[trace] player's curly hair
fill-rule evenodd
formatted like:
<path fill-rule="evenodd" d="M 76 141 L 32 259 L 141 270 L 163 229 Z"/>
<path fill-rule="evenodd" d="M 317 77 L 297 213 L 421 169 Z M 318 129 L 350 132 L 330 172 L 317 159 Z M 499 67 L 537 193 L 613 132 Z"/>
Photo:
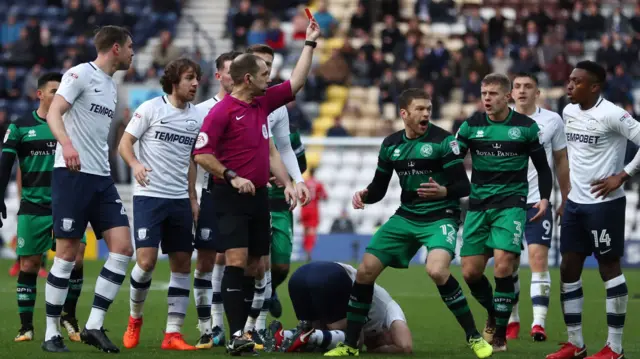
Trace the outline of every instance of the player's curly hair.
<path fill-rule="evenodd" d="M 164 69 L 164 73 L 160 79 L 160 83 L 164 92 L 167 94 L 172 94 L 173 89 L 173 85 L 177 85 L 180 81 L 182 75 L 189 70 L 193 70 L 199 82 L 202 76 L 202 70 L 199 64 L 192 60 L 187 58 L 180 58 L 175 60 L 174 60 L 167 64 Z"/>

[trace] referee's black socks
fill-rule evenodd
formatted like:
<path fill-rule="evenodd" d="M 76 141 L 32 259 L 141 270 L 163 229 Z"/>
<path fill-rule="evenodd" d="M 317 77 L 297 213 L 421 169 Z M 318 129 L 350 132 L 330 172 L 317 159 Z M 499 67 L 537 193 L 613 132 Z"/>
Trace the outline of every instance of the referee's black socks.
<path fill-rule="evenodd" d="M 374 284 L 362 284 L 354 281 L 347 312 L 347 329 L 346 333 L 345 344 L 353 348 L 357 348 L 358 341 L 363 327 L 366 323 L 373 298 Z"/>
<path fill-rule="evenodd" d="M 246 319 L 244 283 L 244 274 L 245 270 L 243 268 L 232 266 L 226 266 L 224 272 L 221 285 L 221 291 L 225 313 L 229 324 L 230 333 L 232 336 L 237 332 L 243 330 Z M 251 288 L 253 292 L 253 282 Z"/>

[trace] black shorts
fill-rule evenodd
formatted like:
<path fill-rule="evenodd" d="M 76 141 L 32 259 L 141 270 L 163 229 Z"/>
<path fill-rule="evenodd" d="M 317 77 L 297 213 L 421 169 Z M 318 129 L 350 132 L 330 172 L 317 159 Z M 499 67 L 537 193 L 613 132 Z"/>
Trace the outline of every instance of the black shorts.
<path fill-rule="evenodd" d="M 298 320 L 315 321 L 320 321 L 326 324 L 334 323 L 346 317 L 348 304 L 353 284 L 351 279 L 344 268 L 339 263 L 319 261 L 305 264 L 293 273 L 288 282 L 289 295 Z"/>
<path fill-rule="evenodd" d="M 580 204 L 567 200 L 562 220 L 560 246 L 561 253 L 571 252 L 584 254 L 588 256 L 592 254 L 598 259 L 605 258 L 619 258 L 624 256 L 626 200 L 625 196 L 617 199 L 605 202 L 592 204 Z"/>
<path fill-rule="evenodd" d="M 256 188 L 255 195 L 245 194 L 240 194 L 237 189 L 225 184 L 216 184 L 212 190 L 213 200 L 215 204 L 215 211 L 218 224 L 218 230 L 220 250 L 224 251 L 235 248 L 247 248 L 250 256 L 256 257 L 268 255 L 270 250 L 271 234 L 268 192 L 266 187 Z"/>
<path fill-rule="evenodd" d="M 134 223 L 134 238 L 136 249 L 141 248 L 157 248 L 160 246 L 164 253 L 187 252 L 193 252 L 193 215 L 189 198 L 175 199 L 160 198 L 145 196 L 134 196 L 133 201 Z"/>
<path fill-rule="evenodd" d="M 200 209 L 195 236 L 194 247 L 198 250 L 213 250 L 217 252 L 225 252 L 220 249 L 220 241 L 218 233 L 218 228 L 217 219 L 215 211 L 216 206 L 214 202 L 212 193 L 203 188 L 200 201 Z"/>
<path fill-rule="evenodd" d="M 111 176 L 101 176 L 79 172 L 72 172 L 65 168 L 55 168 L 52 173 L 51 194 L 52 200 L 53 230 L 56 238 L 71 239 L 81 239 L 84 235 L 89 222 L 98 238 L 102 238 L 104 231 L 117 227 L 129 227 L 129 220 L 119 194 Z"/>

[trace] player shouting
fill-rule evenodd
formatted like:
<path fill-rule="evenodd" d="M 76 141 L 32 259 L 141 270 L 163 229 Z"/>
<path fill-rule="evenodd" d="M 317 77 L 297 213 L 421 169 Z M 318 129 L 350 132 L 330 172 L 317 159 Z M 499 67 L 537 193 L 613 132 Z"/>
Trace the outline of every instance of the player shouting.
<path fill-rule="evenodd" d="M 521 243 L 527 219 L 526 208 L 528 189 L 527 171 L 530 157 L 538 173 L 540 201 L 533 206 L 538 211 L 529 221 L 540 220 L 545 216 L 552 187 L 552 177 L 544 149 L 539 140 L 539 128 L 535 121 L 509 108 L 508 103 L 511 90 L 511 82 L 505 75 L 493 73 L 486 76 L 481 83 L 481 97 L 486 113 L 476 113 L 462 124 L 456 136 L 464 153 L 470 151 L 472 160 L 471 192 L 469 198 L 469 208 L 465 220 L 461 251 L 463 275 L 473 295 L 488 312 L 489 316 L 484 332 L 485 339 L 492 344 L 494 351 L 507 351 L 506 330 L 515 295 L 514 282 L 512 276 L 517 257 L 521 252 Z M 495 295 L 484 273 L 489 256 L 494 256 Z"/>
<path fill-rule="evenodd" d="M 486 358 L 492 355 L 492 348 L 481 336 L 476 328 L 473 316 L 458 281 L 451 275 L 449 267 L 455 252 L 460 213 L 459 199 L 469 194 L 469 185 L 457 141 L 450 133 L 430 123 L 432 105 L 430 96 L 421 89 L 407 89 L 400 96 L 398 102 L 405 128 L 385 138 L 380 149 L 377 169 L 372 183 L 365 189 L 355 193 L 352 201 L 354 209 L 363 209 L 366 204 L 376 203 L 383 199 L 394 171 L 399 177 L 402 190 L 401 205 L 394 215 L 374 234 L 358 269 L 347 310 L 347 328 L 345 341 L 324 356 L 347 356 L 358 355 L 357 343 L 372 307 L 375 281 L 386 267 L 407 268 L 411 260 L 422 245 L 428 249 L 426 271 L 435 283 L 444 303 L 454 315 L 465 332 L 467 342 L 478 358 Z"/>

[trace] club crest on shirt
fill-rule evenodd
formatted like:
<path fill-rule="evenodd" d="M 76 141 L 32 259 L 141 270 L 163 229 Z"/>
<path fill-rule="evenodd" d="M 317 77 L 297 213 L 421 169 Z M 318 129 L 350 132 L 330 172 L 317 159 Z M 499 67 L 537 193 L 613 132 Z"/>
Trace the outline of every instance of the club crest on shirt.
<path fill-rule="evenodd" d="M 264 138 L 264 139 L 268 139 L 268 133 L 267 126 L 263 124 L 262 127 L 262 134 Z"/>
<path fill-rule="evenodd" d="M 508 131 L 508 135 L 511 139 L 515 140 L 519 138 L 520 138 L 521 134 L 520 128 L 514 127 Z"/>
<path fill-rule="evenodd" d="M 420 154 L 424 157 L 429 157 L 433 153 L 433 149 L 431 145 L 429 144 L 425 144 L 421 147 L 420 152 Z"/>

